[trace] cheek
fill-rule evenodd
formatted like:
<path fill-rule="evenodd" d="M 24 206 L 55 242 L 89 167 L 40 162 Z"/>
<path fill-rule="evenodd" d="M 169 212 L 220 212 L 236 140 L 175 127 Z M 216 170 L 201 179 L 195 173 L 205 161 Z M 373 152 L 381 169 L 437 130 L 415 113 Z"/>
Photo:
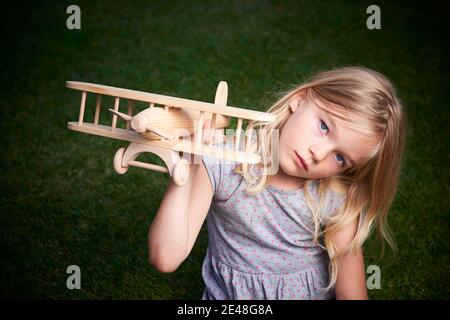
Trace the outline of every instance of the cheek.
<path fill-rule="evenodd" d="M 292 144 L 293 144 L 303 137 L 312 129 L 307 126 L 309 125 L 295 119 L 291 119 L 287 121 L 280 134 L 284 139 L 286 141 Z"/>
<path fill-rule="evenodd" d="M 288 149 L 293 150 L 291 149 L 299 150 L 305 152 L 309 145 L 315 142 L 319 135 L 318 130 L 318 126 L 316 123 L 315 118 L 306 115 L 302 118 L 298 117 L 291 117 L 285 124 L 283 128 L 280 132 L 279 140 L 280 146 L 280 151 L 282 148 L 285 152 Z"/>
<path fill-rule="evenodd" d="M 338 169 L 337 171 L 336 166 L 328 164 L 328 168 L 327 168 L 325 173 L 327 177 L 328 176 L 332 176 L 338 173 Z"/>
<path fill-rule="evenodd" d="M 324 161 L 321 165 L 321 167 L 318 171 L 318 174 L 322 177 L 330 177 L 335 175 L 338 174 L 340 169 L 339 169 L 337 165 L 332 162 L 331 160 L 326 160 L 328 161 Z"/>

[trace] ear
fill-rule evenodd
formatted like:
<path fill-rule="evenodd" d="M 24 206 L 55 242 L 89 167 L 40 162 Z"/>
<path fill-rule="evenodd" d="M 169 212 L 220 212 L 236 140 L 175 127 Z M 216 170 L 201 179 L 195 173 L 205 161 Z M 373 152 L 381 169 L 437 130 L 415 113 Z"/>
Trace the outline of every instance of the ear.
<path fill-rule="evenodd" d="M 289 107 L 292 113 L 294 113 L 298 108 L 300 102 L 298 98 L 296 98 L 292 99 L 289 103 Z"/>
<path fill-rule="evenodd" d="M 291 110 L 292 114 L 293 113 L 297 110 L 305 96 L 306 92 L 305 91 L 301 91 L 297 93 L 292 97 L 290 103 L 289 101 L 289 106 Z"/>

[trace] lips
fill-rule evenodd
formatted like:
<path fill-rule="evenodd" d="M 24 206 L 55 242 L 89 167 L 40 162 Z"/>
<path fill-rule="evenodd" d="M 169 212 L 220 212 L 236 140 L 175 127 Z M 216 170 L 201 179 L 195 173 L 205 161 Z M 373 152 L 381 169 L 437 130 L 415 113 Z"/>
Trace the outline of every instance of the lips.
<path fill-rule="evenodd" d="M 299 166 L 303 168 L 304 170 L 308 170 L 308 167 L 304 159 L 295 152 L 295 154 L 297 158 Z"/>

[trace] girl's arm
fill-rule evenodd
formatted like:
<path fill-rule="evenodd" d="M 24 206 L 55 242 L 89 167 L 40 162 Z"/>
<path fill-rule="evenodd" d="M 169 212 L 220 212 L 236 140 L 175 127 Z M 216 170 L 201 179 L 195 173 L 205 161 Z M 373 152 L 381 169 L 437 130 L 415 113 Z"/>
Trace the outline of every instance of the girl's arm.
<path fill-rule="evenodd" d="M 171 180 L 170 181 L 157 213 L 149 229 L 148 235 L 149 261 L 159 272 L 174 272 L 187 257 L 191 251 L 205 219 L 212 201 L 213 195 L 213 191 L 209 177 L 203 162 L 199 164 L 190 164 L 190 177 L 186 184 L 180 187 Z M 209 134 L 210 121 L 206 121 L 203 128 L 205 129 L 202 139 L 205 141 Z M 221 138 L 213 139 L 213 143 L 221 142 Z M 193 141 L 194 136 L 189 136 L 188 140 Z"/>
<path fill-rule="evenodd" d="M 339 267 L 335 289 L 336 297 L 337 300 L 351 299 L 352 300 L 364 300 L 368 299 L 368 294 L 366 285 L 364 260 L 362 248 L 359 248 L 354 254 L 349 253 L 339 259 Z M 339 250 L 350 243 L 354 237 L 356 233 L 358 225 L 358 221 L 355 222 L 338 231 L 335 236 L 334 240 L 338 250 Z"/>
<path fill-rule="evenodd" d="M 186 184 L 180 187 L 171 180 L 166 191 L 156 215 L 149 229 L 148 237 L 149 255 L 149 261 L 160 272 L 174 272 L 178 267 L 188 256 L 194 244 L 202 225 L 209 210 L 213 195 L 212 187 L 207 173 L 203 163 L 199 164 L 191 164 L 190 178 Z"/>

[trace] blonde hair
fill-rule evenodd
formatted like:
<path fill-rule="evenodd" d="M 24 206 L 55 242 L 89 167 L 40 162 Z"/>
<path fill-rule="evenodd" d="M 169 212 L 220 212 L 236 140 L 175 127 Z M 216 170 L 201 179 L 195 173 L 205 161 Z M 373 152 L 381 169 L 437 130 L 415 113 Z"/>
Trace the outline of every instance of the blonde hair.
<path fill-rule="evenodd" d="M 380 137 L 378 147 L 374 155 L 366 161 L 343 171 L 334 176 L 308 180 L 304 183 L 304 191 L 309 209 L 311 210 L 315 228 L 314 242 L 323 241 L 330 259 L 329 268 L 330 280 L 327 290 L 335 286 L 339 267 L 338 258 L 350 252 L 353 252 L 362 246 L 375 227 L 380 240 L 384 239 L 396 254 L 397 248 L 388 224 L 387 215 L 395 196 L 401 169 L 402 157 L 405 146 L 406 116 L 403 105 L 397 96 L 395 88 L 385 76 L 373 70 L 361 67 L 346 67 L 318 73 L 305 83 L 288 91 L 266 111 L 277 115 L 276 121 L 271 123 L 255 122 L 254 129 L 267 134 L 258 134 L 258 142 L 251 146 L 261 157 L 262 169 L 256 175 L 256 165 L 238 165 L 234 171 L 242 175 L 247 183 L 246 192 L 250 195 L 258 194 L 267 186 L 269 173 L 273 164 L 270 160 L 272 149 L 272 136 L 276 129 L 281 130 L 291 114 L 289 104 L 292 99 L 302 96 L 304 101 L 314 101 L 319 108 L 338 121 L 349 124 L 352 129 L 368 137 Z M 351 244 L 338 251 L 333 240 L 336 233 L 356 220 L 358 224 L 358 229 Z M 329 188 L 345 196 L 346 202 L 331 216 L 325 218 L 325 194 Z M 316 202 L 307 190 L 315 181 L 318 185 L 317 194 L 320 201 Z M 381 241 L 382 247 L 381 255 L 384 255 L 385 241 Z"/>

